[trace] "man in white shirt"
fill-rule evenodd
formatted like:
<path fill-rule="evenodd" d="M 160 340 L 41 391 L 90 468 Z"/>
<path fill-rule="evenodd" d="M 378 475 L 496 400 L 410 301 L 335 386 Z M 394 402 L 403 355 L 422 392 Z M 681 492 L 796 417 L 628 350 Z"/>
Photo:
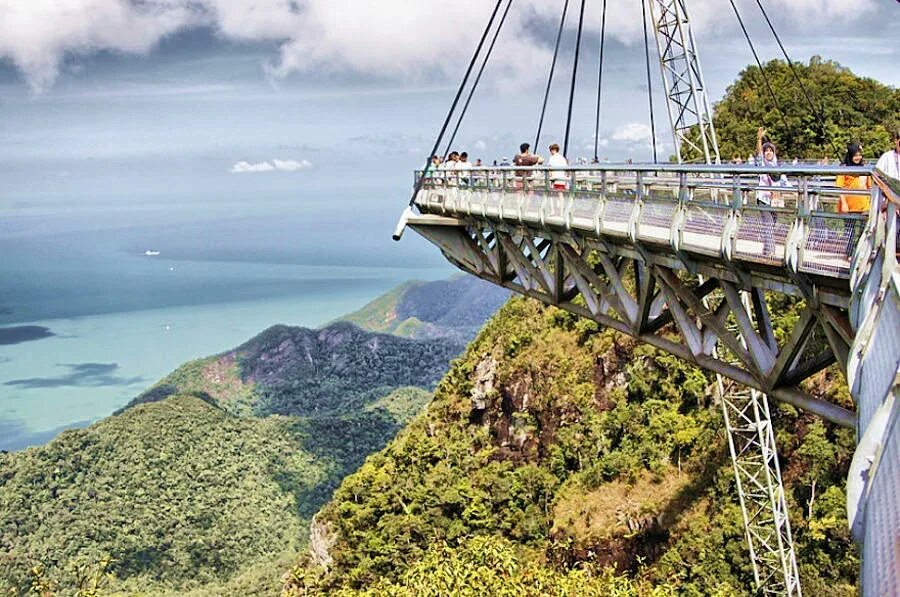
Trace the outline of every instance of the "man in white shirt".
<path fill-rule="evenodd" d="M 469 172 L 472 168 L 472 163 L 468 161 L 468 156 L 467 152 L 462 152 L 459 156 L 455 169 L 461 173 L 457 175 L 461 184 L 466 187 L 470 182 Z"/>
<path fill-rule="evenodd" d="M 895 179 L 900 180 L 900 129 L 894 129 L 892 133 L 892 137 L 894 148 L 883 155 L 877 163 L 876 168 L 885 174 Z"/>
<path fill-rule="evenodd" d="M 555 143 L 549 146 L 550 156 L 548 162 L 548 166 L 556 168 L 564 168 L 568 167 L 568 160 L 561 154 L 559 145 Z M 567 187 L 567 173 L 561 170 L 553 170 L 550 174 L 552 182 L 553 188 L 557 190 L 565 190 Z"/>

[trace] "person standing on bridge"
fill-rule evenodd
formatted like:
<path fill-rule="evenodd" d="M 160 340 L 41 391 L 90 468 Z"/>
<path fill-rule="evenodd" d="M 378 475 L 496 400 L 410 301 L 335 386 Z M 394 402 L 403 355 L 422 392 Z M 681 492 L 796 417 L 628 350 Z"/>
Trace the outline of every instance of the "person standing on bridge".
<path fill-rule="evenodd" d="M 537 155 L 530 153 L 530 144 L 524 142 L 520 147 L 520 153 L 515 156 L 513 162 L 515 166 L 530 167 L 539 165 L 543 163 L 543 158 Z M 529 170 L 521 170 L 516 171 L 517 187 L 523 188 L 529 186 L 531 174 Z"/>
<path fill-rule="evenodd" d="M 893 149 L 884 154 L 877 163 L 876 168 L 888 176 L 900 180 L 900 125 L 892 130 Z"/>
<path fill-rule="evenodd" d="M 458 177 L 461 186 L 468 186 L 471 182 L 470 176 L 472 167 L 472 163 L 468 161 L 468 152 L 462 152 L 459 156 L 456 166 L 456 170 L 459 172 Z"/>
<path fill-rule="evenodd" d="M 764 188 L 756 192 L 757 205 L 765 207 L 759 212 L 759 234 L 762 238 L 764 256 L 772 256 L 775 249 L 773 234 L 775 230 L 776 215 L 764 208 L 784 207 L 784 203 L 780 193 L 773 190 L 773 187 L 787 187 L 788 183 L 786 175 L 770 171 L 759 175 L 759 186 Z M 766 139 L 766 129 L 760 126 L 757 137 L 757 155 L 755 161 L 757 166 L 765 168 L 778 168 L 779 164 L 775 145 Z"/>
<path fill-rule="evenodd" d="M 868 213 L 870 206 L 870 198 L 869 194 L 872 184 L 870 177 L 866 175 L 841 174 L 836 177 L 836 186 L 844 190 L 856 192 L 865 192 L 866 194 L 841 195 L 838 204 L 838 212 L 842 214 L 851 214 Z M 841 165 L 846 167 L 861 168 L 865 166 L 862 151 L 862 146 L 858 143 L 849 143 L 847 153 Z M 852 254 L 855 245 L 856 231 L 862 224 L 859 220 L 847 219 L 844 223 L 844 231 L 845 253 L 848 257 Z"/>
<path fill-rule="evenodd" d="M 548 166 L 556 168 L 567 168 L 569 164 L 567 159 L 560 152 L 560 148 L 558 144 L 554 143 L 549 146 L 550 156 L 548 160 Z M 566 190 L 567 186 L 567 175 L 565 171 L 561 170 L 553 170 L 550 174 L 552 185 L 555 190 Z"/>

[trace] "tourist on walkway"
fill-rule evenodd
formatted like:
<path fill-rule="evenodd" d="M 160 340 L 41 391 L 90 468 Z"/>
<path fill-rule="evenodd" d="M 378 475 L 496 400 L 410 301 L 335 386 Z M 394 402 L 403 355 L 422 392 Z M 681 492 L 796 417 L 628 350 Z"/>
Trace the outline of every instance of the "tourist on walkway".
<path fill-rule="evenodd" d="M 520 147 L 520 153 L 515 156 L 513 162 L 515 166 L 530 167 L 539 165 L 543 163 L 543 158 L 537 155 L 530 153 L 530 144 L 524 142 Z M 521 188 L 530 186 L 531 173 L 527 170 L 518 170 L 516 173 L 517 187 Z"/>
<path fill-rule="evenodd" d="M 788 186 L 787 176 L 773 171 L 769 171 L 759 175 L 759 186 L 764 188 L 756 192 L 756 199 L 757 205 L 767 208 L 772 207 L 784 207 L 784 202 L 781 194 L 773 190 L 772 187 Z M 766 129 L 760 126 L 757 137 L 757 155 L 755 159 L 756 166 L 767 168 L 777 168 L 779 164 L 775 145 L 766 139 Z M 774 234 L 777 220 L 775 214 L 764 209 L 759 212 L 759 234 L 762 238 L 764 256 L 770 256 L 774 254 L 775 247 Z"/>
<path fill-rule="evenodd" d="M 900 127 L 892 130 L 893 149 L 882 155 L 877 164 L 876 168 L 885 174 L 900 181 Z"/>
<path fill-rule="evenodd" d="M 872 184 L 871 178 L 867 175 L 842 174 L 836 177 L 836 187 L 848 191 L 865 192 L 865 194 L 851 194 L 841 195 L 837 208 L 838 213 L 845 214 L 853 214 L 868 213 L 870 206 L 870 192 Z M 857 237 L 857 229 L 861 228 L 863 223 L 858 220 L 846 219 L 844 223 L 844 235 L 842 240 L 845 247 L 845 254 L 849 257 L 855 248 Z M 865 167 L 861 145 L 857 143 L 849 143 L 846 155 L 841 165 L 847 167 L 861 168 Z"/>
<path fill-rule="evenodd" d="M 550 156 L 548 160 L 548 166 L 556 168 L 568 168 L 568 161 L 560 152 L 560 148 L 558 144 L 554 143 L 549 146 Z M 555 190 L 565 190 L 567 187 L 567 173 L 562 170 L 552 170 L 550 175 L 552 186 Z"/>
<path fill-rule="evenodd" d="M 458 174 L 456 173 L 459 157 L 459 152 L 453 151 L 448 155 L 446 160 L 441 165 L 440 169 L 443 173 L 447 181 L 448 186 L 457 186 L 458 180 Z"/>
<path fill-rule="evenodd" d="M 457 176 L 462 187 L 463 186 L 467 186 L 471 183 L 470 172 L 472 168 L 472 164 L 468 160 L 468 156 L 467 152 L 462 152 L 459 156 L 456 166 Z"/>

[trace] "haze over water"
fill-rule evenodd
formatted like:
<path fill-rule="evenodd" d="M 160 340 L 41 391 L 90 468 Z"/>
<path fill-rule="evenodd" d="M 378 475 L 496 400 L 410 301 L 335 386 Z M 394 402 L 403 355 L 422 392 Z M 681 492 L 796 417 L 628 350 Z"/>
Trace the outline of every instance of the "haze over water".
<path fill-rule="evenodd" d="M 0 450 L 13 450 L 48 441 L 63 428 L 87 424 L 108 415 L 183 362 L 231 349 L 272 325 L 280 323 L 316 327 L 354 309 L 408 279 L 439 279 L 452 273 L 436 253 L 411 236 L 398 245 L 389 238 L 404 201 L 405 187 L 384 183 L 365 195 L 313 188 L 264 196 L 40 198 L 0 206 Z"/>

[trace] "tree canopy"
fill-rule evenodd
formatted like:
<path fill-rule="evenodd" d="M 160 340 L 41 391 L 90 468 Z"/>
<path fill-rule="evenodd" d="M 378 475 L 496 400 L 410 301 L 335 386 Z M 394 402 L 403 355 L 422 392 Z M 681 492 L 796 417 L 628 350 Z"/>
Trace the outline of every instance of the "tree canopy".
<path fill-rule="evenodd" d="M 727 162 L 735 157 L 745 158 L 755 151 L 757 128 L 766 127 L 769 139 L 776 144 L 781 159 L 820 159 L 826 156 L 833 160 L 842 158 L 848 142 L 862 142 L 865 159 L 872 160 L 890 148 L 890 129 L 900 123 L 900 90 L 883 84 L 873 79 L 858 76 L 836 62 L 813 56 L 809 63 L 793 63 L 812 103 L 812 107 L 788 64 L 780 59 L 763 64 L 762 72 L 756 65 L 745 68 L 714 108 L 714 122 L 717 132 L 722 160 Z M 773 93 L 769 94 L 763 75 L 768 80 Z M 685 160 L 698 159 L 699 155 L 686 155 Z"/>

